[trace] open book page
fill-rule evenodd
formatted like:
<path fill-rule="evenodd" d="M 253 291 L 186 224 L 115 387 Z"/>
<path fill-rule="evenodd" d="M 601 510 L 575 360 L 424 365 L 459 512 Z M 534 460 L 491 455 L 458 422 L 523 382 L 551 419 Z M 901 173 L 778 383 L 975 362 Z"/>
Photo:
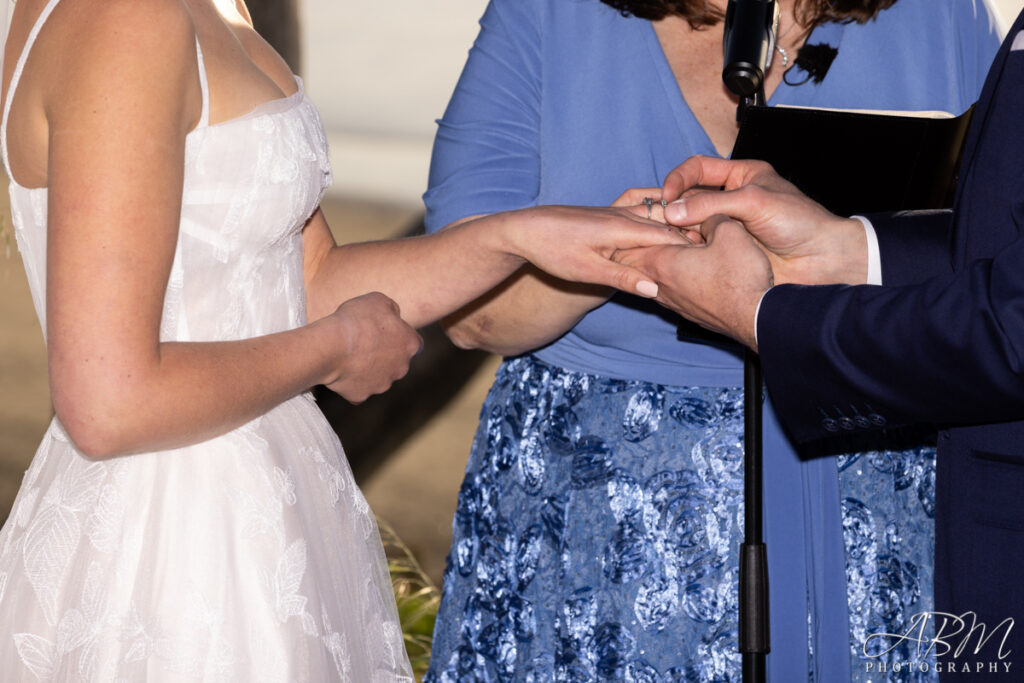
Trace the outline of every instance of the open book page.
<path fill-rule="evenodd" d="M 949 112 L 937 110 L 883 110 L 861 109 L 826 108 L 812 107 L 801 105 L 779 104 L 780 105 L 773 105 L 777 108 L 811 110 L 860 114 L 895 116 L 938 119 L 954 118 L 958 115 Z"/>

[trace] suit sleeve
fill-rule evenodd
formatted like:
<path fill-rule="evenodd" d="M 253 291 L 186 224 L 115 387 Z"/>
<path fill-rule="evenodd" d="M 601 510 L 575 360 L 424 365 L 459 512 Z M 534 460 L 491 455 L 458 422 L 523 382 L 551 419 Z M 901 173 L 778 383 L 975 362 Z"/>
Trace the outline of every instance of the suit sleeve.
<path fill-rule="evenodd" d="M 902 286 L 921 283 L 931 277 L 952 273 L 949 248 L 951 240 L 952 210 L 936 210 L 932 211 L 916 211 L 870 215 L 866 216 L 873 226 L 877 238 L 881 257 L 882 283 L 887 286 Z"/>
<path fill-rule="evenodd" d="M 768 386 L 777 409 L 795 438 L 806 441 L 839 433 L 919 422 L 958 425 L 1021 419 L 1024 405 L 1024 238 L 1015 240 L 993 258 L 976 260 L 955 273 L 951 272 L 948 247 L 940 248 L 945 231 L 928 232 L 925 226 L 940 227 L 939 218 L 896 218 L 878 223 L 885 286 L 777 286 L 765 294 L 758 320 L 758 340 Z"/>
<path fill-rule="evenodd" d="M 540 125 L 542 14 L 536 0 L 491 0 L 480 22 L 480 30 L 443 118 L 439 120 L 431 160 L 428 191 L 424 195 L 427 231 L 434 231 L 464 217 L 526 207 L 535 203 L 540 181 L 539 138 Z"/>

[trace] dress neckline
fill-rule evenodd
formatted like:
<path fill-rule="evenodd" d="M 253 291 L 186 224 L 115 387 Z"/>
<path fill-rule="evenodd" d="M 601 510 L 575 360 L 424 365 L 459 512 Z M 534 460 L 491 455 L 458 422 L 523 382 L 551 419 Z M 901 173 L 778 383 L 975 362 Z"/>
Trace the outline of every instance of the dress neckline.
<path fill-rule="evenodd" d="M 701 153 L 720 156 L 717 149 L 684 96 L 651 20 L 636 21 L 654 64 L 654 72 L 661 83 L 667 101 L 681 131 L 695 130 L 700 139 Z M 782 104 L 798 104 L 804 99 L 803 92 L 783 79 L 772 93 L 766 103 L 767 107 Z M 839 44 L 845 25 L 836 23 L 818 25 L 808 34 L 805 45 L 812 40 Z"/>
<path fill-rule="evenodd" d="M 262 117 L 280 115 L 292 110 L 305 99 L 304 84 L 299 76 L 293 75 L 298 87 L 294 93 L 260 103 L 248 112 L 219 122 L 205 125 L 198 125 L 186 134 L 185 140 L 187 144 L 195 135 L 207 130 L 217 130 L 228 127 L 234 124 Z M 48 186 L 30 187 L 19 184 L 12 174 L 8 173 L 9 180 L 11 187 L 28 192 L 48 191 Z"/>
<path fill-rule="evenodd" d="M 209 124 L 209 88 L 206 75 L 205 62 L 201 46 L 197 35 L 195 39 L 200 85 L 202 92 L 202 110 L 199 121 L 195 127 L 186 134 L 185 140 L 187 145 L 194 132 L 201 130 L 218 128 L 265 115 L 272 115 L 289 111 L 304 99 L 304 89 L 302 80 L 298 75 L 292 74 L 297 87 L 296 92 L 260 103 L 246 113 L 213 124 Z M 17 182 L 9 165 L 7 142 L 7 130 L 11 107 L 28 56 L 43 26 L 61 0 L 48 0 L 33 25 L 17 60 L 7 91 L 0 102 L 0 156 L 11 186 L 25 191 L 35 191 L 46 190 L 49 186 L 27 187 Z"/>
<path fill-rule="evenodd" d="M 303 99 L 305 94 L 302 80 L 299 76 L 292 74 L 297 87 L 296 91 L 290 94 L 268 100 L 258 104 L 246 113 L 217 122 L 204 125 L 198 125 L 187 134 L 186 138 L 196 132 L 205 129 L 214 129 L 242 121 L 263 116 L 283 113 L 293 108 Z"/>

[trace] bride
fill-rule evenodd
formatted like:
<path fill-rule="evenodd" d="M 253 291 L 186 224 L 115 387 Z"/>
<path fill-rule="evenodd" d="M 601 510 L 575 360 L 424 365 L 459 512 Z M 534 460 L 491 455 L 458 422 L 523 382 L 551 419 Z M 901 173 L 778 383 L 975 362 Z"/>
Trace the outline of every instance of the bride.
<path fill-rule="evenodd" d="M 0 664 L 6 680 L 175 681 L 411 680 L 377 530 L 336 440 L 307 393 L 320 382 L 353 402 L 387 389 L 419 349 L 418 328 L 477 298 L 529 260 L 556 276 L 653 295 L 655 286 L 609 258 L 619 248 L 681 241 L 681 237 L 648 220 L 650 209 L 545 207 L 519 211 L 514 232 L 505 213 L 470 221 L 430 237 L 338 247 L 317 205 L 331 177 L 322 126 L 299 81 L 255 31 L 240 0 L 17 0 L 4 53 L 2 143 L 17 239 L 47 343 L 55 418 L 42 440 L 0 538 Z"/>

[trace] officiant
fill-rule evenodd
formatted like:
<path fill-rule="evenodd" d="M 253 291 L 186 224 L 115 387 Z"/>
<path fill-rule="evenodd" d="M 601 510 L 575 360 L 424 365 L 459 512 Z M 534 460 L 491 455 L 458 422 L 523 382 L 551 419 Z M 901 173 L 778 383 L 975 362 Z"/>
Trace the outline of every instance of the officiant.
<path fill-rule="evenodd" d="M 459 499 L 428 680 L 448 680 L 468 671 L 520 680 L 564 676 L 574 680 L 675 675 L 712 680 L 739 680 L 735 591 L 742 516 L 742 363 L 740 346 L 727 341 L 677 337 L 679 317 L 639 298 L 560 282 L 525 267 L 500 287 L 445 321 L 449 335 L 460 347 L 485 349 L 506 356 L 482 412 Z M 724 1 L 662 0 L 491 0 L 481 22 L 481 30 L 437 133 L 426 200 L 428 230 L 438 230 L 471 217 L 538 203 L 599 205 L 648 202 L 653 216 L 660 217 L 660 185 L 680 160 L 695 155 L 728 156 L 736 138 L 736 101 L 721 84 Z M 765 410 L 765 517 L 773 607 L 769 680 L 862 680 L 865 640 L 872 632 L 905 630 L 913 613 L 932 609 L 932 524 L 934 451 L 925 441 L 872 441 L 843 456 L 802 459 L 779 425 L 769 401 Z M 975 101 L 998 41 L 987 7 L 971 0 L 782 0 L 776 51 L 766 78 L 768 104 L 962 112 Z M 887 656 L 911 656 L 909 644 Z"/>

